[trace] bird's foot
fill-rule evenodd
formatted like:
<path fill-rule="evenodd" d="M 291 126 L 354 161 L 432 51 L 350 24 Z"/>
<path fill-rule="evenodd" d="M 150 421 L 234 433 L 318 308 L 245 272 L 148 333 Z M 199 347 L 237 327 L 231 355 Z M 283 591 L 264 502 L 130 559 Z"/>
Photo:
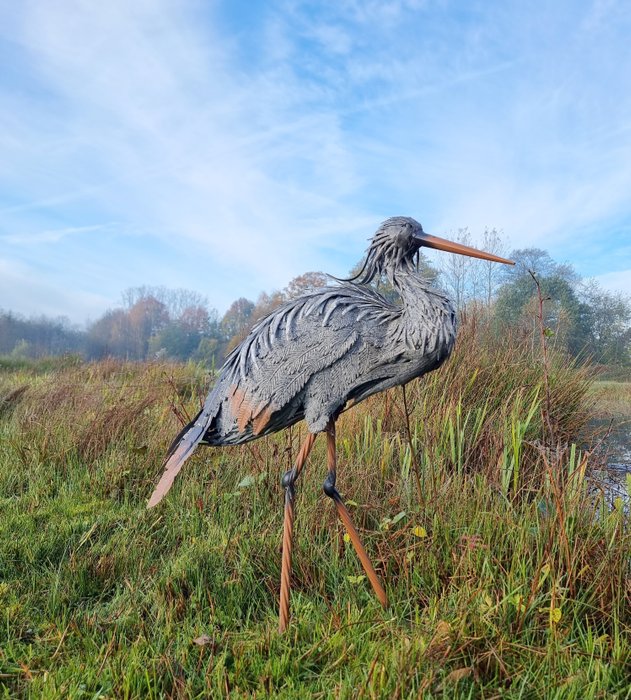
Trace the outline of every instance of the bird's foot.
<path fill-rule="evenodd" d="M 336 482 L 336 473 L 330 470 L 323 484 L 323 490 L 326 496 L 333 499 L 340 498 L 340 495 L 335 486 Z"/>
<path fill-rule="evenodd" d="M 297 478 L 298 474 L 296 468 L 294 467 L 285 472 L 281 479 L 281 484 L 289 496 L 292 500 L 295 493 L 295 482 Z"/>

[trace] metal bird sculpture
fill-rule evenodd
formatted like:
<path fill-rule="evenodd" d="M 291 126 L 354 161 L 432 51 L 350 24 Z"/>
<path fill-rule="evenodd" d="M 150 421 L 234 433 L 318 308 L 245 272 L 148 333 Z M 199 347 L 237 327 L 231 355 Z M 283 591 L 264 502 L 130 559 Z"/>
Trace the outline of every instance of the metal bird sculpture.
<path fill-rule="evenodd" d="M 357 403 L 376 393 L 406 383 L 440 366 L 453 350 L 456 332 L 456 313 L 449 299 L 428 284 L 418 272 L 418 250 L 427 247 L 508 264 L 510 260 L 426 234 L 419 223 L 410 217 L 393 217 L 383 222 L 372 238 L 360 272 L 354 277 L 300 296 L 279 306 L 254 326 L 246 338 L 229 354 L 201 411 L 177 436 L 167 454 L 163 474 L 148 504 L 150 508 L 161 502 L 181 468 L 198 444 L 217 446 L 241 444 L 281 430 L 304 419 L 309 430 L 293 467 L 281 478 L 285 493 L 279 628 L 283 632 L 288 624 L 295 485 L 318 433 L 327 433 L 328 473 L 323 487 L 325 494 L 332 499 L 376 595 L 384 608 L 387 604 L 386 594 L 366 553 L 343 500 L 336 488 L 335 421 L 349 402 Z M 400 297 L 399 305 L 389 302 L 368 283 L 385 275 Z"/>

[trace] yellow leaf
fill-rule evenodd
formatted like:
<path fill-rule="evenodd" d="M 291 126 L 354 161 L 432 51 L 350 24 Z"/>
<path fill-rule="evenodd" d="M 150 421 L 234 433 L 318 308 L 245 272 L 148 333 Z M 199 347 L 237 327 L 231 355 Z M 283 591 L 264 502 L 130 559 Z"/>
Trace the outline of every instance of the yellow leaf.
<path fill-rule="evenodd" d="M 470 666 L 465 668 L 455 669 L 449 673 L 445 679 L 445 683 L 457 683 L 460 679 L 468 677 L 472 672 L 473 670 Z"/>
<path fill-rule="evenodd" d="M 344 542 L 349 543 L 351 540 L 350 534 L 346 533 L 343 536 L 343 538 Z"/>
<path fill-rule="evenodd" d="M 427 532 L 425 528 L 421 526 L 417 526 L 413 529 L 413 533 L 416 537 L 423 538 L 427 537 Z"/>
<path fill-rule="evenodd" d="M 494 605 L 493 601 L 491 597 L 488 592 L 484 592 L 481 597 L 479 604 L 480 608 L 483 612 L 488 612 L 493 609 Z"/>

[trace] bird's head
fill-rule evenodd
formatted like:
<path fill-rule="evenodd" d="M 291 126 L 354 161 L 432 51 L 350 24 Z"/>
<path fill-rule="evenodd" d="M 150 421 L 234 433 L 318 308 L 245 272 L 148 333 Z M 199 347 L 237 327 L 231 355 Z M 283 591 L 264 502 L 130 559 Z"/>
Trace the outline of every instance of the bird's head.
<path fill-rule="evenodd" d="M 417 254 L 422 246 L 507 264 L 514 264 L 514 262 L 486 252 L 425 233 L 420 223 L 409 217 L 391 217 L 382 223 L 372 238 L 362 269 L 352 280 L 361 283 L 368 283 L 378 276 L 385 275 L 393 282 L 396 272 L 412 272 L 416 266 Z"/>

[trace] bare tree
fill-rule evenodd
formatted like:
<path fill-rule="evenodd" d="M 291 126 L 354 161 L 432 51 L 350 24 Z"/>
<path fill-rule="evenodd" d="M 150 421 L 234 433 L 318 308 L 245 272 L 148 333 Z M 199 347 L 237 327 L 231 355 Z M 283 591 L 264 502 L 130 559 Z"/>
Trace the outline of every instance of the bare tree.
<path fill-rule="evenodd" d="M 165 306 L 171 319 L 179 319 L 186 309 L 193 307 L 207 307 L 208 303 L 207 298 L 195 291 L 182 288 L 170 289 L 163 286 L 153 286 L 143 285 L 141 286 L 129 288 L 121 294 L 124 308 L 129 310 L 139 302 L 150 298 L 156 300 Z"/>
<path fill-rule="evenodd" d="M 487 307 L 490 308 L 494 296 L 501 283 L 501 271 L 498 265 L 482 259 L 476 261 L 480 272 L 481 294 Z M 494 228 L 489 230 L 488 228 L 483 232 L 482 249 L 490 253 L 501 256 L 506 256 L 506 246 L 501 233 Z"/>
<path fill-rule="evenodd" d="M 440 257 L 438 265 L 441 282 L 452 298 L 458 311 L 464 310 L 470 288 L 472 272 L 472 259 L 468 257 L 459 255 L 449 255 Z M 471 235 L 468 228 L 461 228 L 456 232 L 449 235 L 449 239 L 471 247 Z"/>

